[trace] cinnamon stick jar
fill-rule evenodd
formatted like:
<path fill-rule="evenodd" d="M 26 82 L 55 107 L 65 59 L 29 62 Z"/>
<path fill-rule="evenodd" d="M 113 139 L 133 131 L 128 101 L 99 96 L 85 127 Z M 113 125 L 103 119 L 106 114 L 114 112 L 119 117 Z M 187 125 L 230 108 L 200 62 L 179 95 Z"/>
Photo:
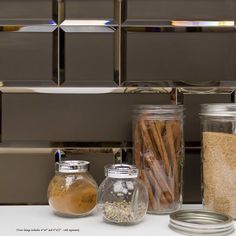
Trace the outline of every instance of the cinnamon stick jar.
<path fill-rule="evenodd" d="M 97 194 L 98 187 L 95 181 L 88 171 L 89 166 L 89 162 L 85 161 L 73 160 L 75 161 L 64 161 L 56 163 L 56 173 L 49 185 L 48 190 L 48 198 L 49 204 L 57 215 L 72 217 L 85 216 L 91 213 L 96 206 Z"/>
<path fill-rule="evenodd" d="M 181 207 L 182 201 L 182 177 L 184 153 L 183 146 L 183 105 L 142 105 L 136 107 L 134 111 L 133 128 L 133 146 L 134 144 L 133 157 L 134 161 L 139 170 L 139 178 L 143 180 L 148 190 L 149 198 L 149 202 L 148 213 L 157 214 L 167 214 L 176 211 Z"/>

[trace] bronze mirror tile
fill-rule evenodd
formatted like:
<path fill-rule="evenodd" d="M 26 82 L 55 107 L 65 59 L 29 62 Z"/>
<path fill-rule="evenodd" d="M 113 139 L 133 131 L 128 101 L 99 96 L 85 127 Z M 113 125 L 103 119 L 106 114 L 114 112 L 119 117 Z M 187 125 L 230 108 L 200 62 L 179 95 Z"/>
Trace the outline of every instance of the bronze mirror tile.
<path fill-rule="evenodd" d="M 200 149 L 187 149 L 185 153 L 184 171 L 183 178 L 183 199 L 184 203 L 189 204 L 198 204 L 202 202 L 201 195 L 201 164 Z"/>
<path fill-rule="evenodd" d="M 113 19 L 114 17 L 114 0 L 65 0 L 65 19 Z"/>
<path fill-rule="evenodd" d="M 212 81 L 236 81 L 236 33 L 232 32 L 186 32 L 160 32 L 126 32 L 126 45 L 127 51 L 124 56 L 127 63 L 126 66 L 126 81 L 129 82 L 144 81 L 148 82 L 159 81 L 176 81 L 193 83 L 195 85 L 206 84 Z"/>
<path fill-rule="evenodd" d="M 54 68 L 53 59 L 53 32 L 0 32 L 0 80 L 4 82 L 13 83 L 29 81 L 38 85 L 42 83 L 53 84 L 53 66 Z"/>
<path fill-rule="evenodd" d="M 114 75 L 114 46 L 115 34 L 113 30 L 109 30 L 108 32 L 65 32 L 65 83 L 62 85 L 70 85 L 77 84 L 87 86 L 104 86 L 102 85 L 116 86 Z"/>
<path fill-rule="evenodd" d="M 131 120 L 133 105 L 142 104 L 165 104 L 170 103 L 170 96 L 167 94 L 107 94 L 94 95 L 90 94 L 86 95 L 56 95 L 22 94 L 2 94 L 2 141 L 59 141 L 64 142 L 68 141 L 91 142 L 119 142 L 132 140 L 132 133 Z M 17 123 L 15 119 L 17 116 Z"/>
<path fill-rule="evenodd" d="M 89 161 L 90 163 L 90 173 L 92 174 L 98 185 L 103 181 L 105 177 L 104 172 L 104 166 L 110 164 L 114 164 L 115 162 L 114 154 L 110 153 L 86 153 L 82 154 L 78 154 L 80 155 L 75 154 L 71 155 L 66 155 L 66 160 L 82 160 Z"/>
<path fill-rule="evenodd" d="M 199 0 L 144 0 L 126 0 L 127 10 L 127 20 L 142 19 L 148 19 L 171 20 L 226 20 L 235 19 L 236 13 L 236 4 L 235 0 Z"/>
<path fill-rule="evenodd" d="M 0 19 L 10 19 L 8 20 L 15 19 L 47 19 L 49 20 L 53 18 L 53 0 L 1 0 L 0 3 Z"/>
<path fill-rule="evenodd" d="M 185 135 L 185 141 L 190 142 L 200 142 L 201 140 L 200 119 L 199 115 L 200 109 L 200 105 L 206 103 L 230 103 L 231 101 L 231 96 L 226 94 L 213 94 L 207 95 L 184 95 L 184 103 L 186 111 L 185 123 L 184 127 Z"/>
<path fill-rule="evenodd" d="M 0 154 L 0 183 L 1 189 L 0 200 L 0 204 L 47 204 L 47 187 L 51 178 L 54 174 L 54 158 L 49 154 L 37 154 L 34 153 L 30 154 Z"/>

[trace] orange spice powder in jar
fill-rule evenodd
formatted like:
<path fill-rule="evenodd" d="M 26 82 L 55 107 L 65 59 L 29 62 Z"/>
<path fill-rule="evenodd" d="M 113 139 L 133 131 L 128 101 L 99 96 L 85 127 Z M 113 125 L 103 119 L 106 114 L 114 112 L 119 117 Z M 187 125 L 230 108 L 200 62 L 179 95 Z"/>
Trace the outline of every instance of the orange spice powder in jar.
<path fill-rule="evenodd" d="M 69 216 L 73 217 L 80 216 L 85 216 L 91 213 L 96 206 L 97 194 L 98 187 L 95 181 L 89 172 L 88 173 L 89 162 L 81 161 L 64 161 L 56 164 L 56 174 L 51 181 L 48 188 L 48 198 L 49 204 L 54 210 L 56 214 L 64 216 Z"/>

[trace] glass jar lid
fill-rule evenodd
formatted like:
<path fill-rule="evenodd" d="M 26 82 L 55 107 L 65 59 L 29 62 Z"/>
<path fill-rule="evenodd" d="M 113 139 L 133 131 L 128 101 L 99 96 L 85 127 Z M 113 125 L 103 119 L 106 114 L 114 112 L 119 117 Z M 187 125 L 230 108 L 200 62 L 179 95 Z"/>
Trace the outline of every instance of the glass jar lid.
<path fill-rule="evenodd" d="M 60 173 L 77 173 L 84 172 L 88 171 L 89 165 L 90 163 L 88 161 L 76 160 L 67 160 L 69 161 L 65 161 L 57 162 L 56 165 L 56 171 Z"/>
<path fill-rule="evenodd" d="M 220 236 L 227 235 L 231 234 L 234 230 L 233 220 L 230 216 L 210 211 L 198 210 L 181 210 L 170 214 L 170 218 L 169 227 L 173 230 L 179 233 L 187 235 L 209 235 Z"/>
<path fill-rule="evenodd" d="M 228 117 L 236 117 L 236 104 L 232 103 L 218 103 L 214 104 L 203 104 L 201 105 L 201 109 L 200 116 L 214 116 L 219 117 L 217 116 Z"/>
<path fill-rule="evenodd" d="M 134 114 L 137 115 L 147 115 L 148 117 L 153 116 L 158 116 L 171 119 L 177 117 L 183 117 L 184 107 L 183 105 L 139 105 L 134 107 Z"/>
<path fill-rule="evenodd" d="M 112 178 L 137 178 L 138 176 L 138 170 L 135 166 L 126 164 L 112 164 L 114 165 L 109 165 L 105 166 L 105 176 Z"/>

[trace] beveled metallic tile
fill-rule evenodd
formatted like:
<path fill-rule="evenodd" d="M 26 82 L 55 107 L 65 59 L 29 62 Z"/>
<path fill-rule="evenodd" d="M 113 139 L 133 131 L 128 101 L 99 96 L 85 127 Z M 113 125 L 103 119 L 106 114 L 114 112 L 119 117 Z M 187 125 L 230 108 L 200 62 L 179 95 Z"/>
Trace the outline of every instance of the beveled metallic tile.
<path fill-rule="evenodd" d="M 212 28 L 234 28 L 235 26 L 235 22 L 233 21 L 208 21 L 204 20 L 198 21 L 193 21 L 170 20 L 145 20 L 135 19 L 137 20 L 129 20 L 125 21 L 122 25 L 124 27 L 131 27 L 129 28 L 136 27 L 142 28 L 148 27 L 146 28 L 154 27 L 152 28 L 164 27 L 175 28 L 180 27 L 185 28 L 189 27 Z"/>
<path fill-rule="evenodd" d="M 101 94 L 76 95 L 49 95 L 43 94 L 39 95 L 35 94 L 3 94 L 2 101 L 2 142 L 8 142 L 27 141 L 38 142 L 42 141 L 47 142 L 68 142 L 72 141 L 89 143 L 100 142 L 128 142 L 132 140 L 132 129 L 131 125 L 133 105 L 142 104 L 166 104 L 170 103 L 170 98 L 169 94 Z M 66 112 L 62 111 L 65 107 Z M 17 116 L 17 122 L 14 121 Z"/>
<path fill-rule="evenodd" d="M 37 33 L 33 32 L 23 32 L 19 31 L 16 33 L 12 31 L 0 32 L 0 52 L 1 50 L 0 59 L 0 77 L 2 82 L 6 82 L 11 83 L 11 82 L 30 81 L 36 85 L 49 84 L 53 84 L 54 74 L 53 56 L 54 52 L 53 39 L 54 41 L 54 35 L 53 31 L 55 28 L 49 30 L 49 32 L 45 32 L 43 28 L 43 32 L 39 32 L 37 27 Z"/>
<path fill-rule="evenodd" d="M 106 27 L 108 26 L 86 25 L 82 25 L 78 26 L 74 25 L 64 25 L 62 24 L 60 28 L 63 29 L 64 32 L 69 33 L 98 33 L 96 32 L 105 33 L 114 33 L 115 29 L 116 28 L 112 26 Z"/>
<path fill-rule="evenodd" d="M 0 19 L 0 26 L 6 26 L 6 30 L 8 25 L 8 27 L 20 27 L 29 26 L 33 27 L 42 26 L 42 27 L 49 26 L 47 27 L 53 26 L 57 26 L 56 21 L 52 20 L 38 19 L 29 19 L 31 20 L 23 19 L 10 19 L 4 20 L 6 19 Z"/>
<path fill-rule="evenodd" d="M 183 175 L 183 199 L 184 203 L 189 204 L 198 204 L 202 203 L 201 192 L 201 165 L 200 148 L 196 148 L 198 149 L 186 149 L 185 154 L 184 168 Z"/>
<path fill-rule="evenodd" d="M 28 93 L 43 94 L 122 94 L 126 93 L 141 94 L 139 93 L 146 94 L 169 94 L 174 90 L 170 87 L 116 87 L 63 87 L 42 87 L 32 87 L 32 82 L 31 84 L 27 82 L 26 81 L 25 87 L 21 86 L 13 87 L 15 86 L 7 86 L 8 84 L 7 82 L 3 82 L 4 86 L 0 87 L 0 91 L 3 93 L 9 94 L 13 93 L 14 94 Z M 18 85 L 22 83 L 21 81 Z"/>
<path fill-rule="evenodd" d="M 89 26 L 79 26 L 81 27 L 73 26 L 63 28 L 63 30 L 66 30 L 65 35 L 65 79 L 65 83 L 63 85 L 80 84 L 83 86 L 115 86 L 115 82 L 114 79 L 115 75 L 114 60 L 115 56 L 114 52 L 115 34 L 115 29 L 107 27 Z"/>
<path fill-rule="evenodd" d="M 159 19 L 190 20 L 235 20 L 236 12 L 236 4 L 234 0 L 223 1 L 221 0 L 207 0 L 203 1 L 195 0 L 187 0 L 189 1 L 181 0 L 127 0 L 125 1 L 127 10 L 126 15 L 126 19 L 130 20 L 135 19 L 143 19 L 148 20 Z"/>
<path fill-rule="evenodd" d="M 200 142 L 201 140 L 200 118 L 199 115 L 200 109 L 200 105 L 206 103 L 230 103 L 231 101 L 231 94 L 185 94 L 183 99 L 185 108 L 186 109 L 185 114 L 186 114 L 184 128 L 185 134 L 185 138 L 186 142 Z"/>
<path fill-rule="evenodd" d="M 65 18 L 68 19 L 113 19 L 114 17 L 114 0 L 65 0 Z"/>
<path fill-rule="evenodd" d="M 47 187 L 55 172 L 54 168 L 55 164 L 54 152 L 51 151 L 44 148 L 40 149 L 35 148 L 20 150 L 16 148 L 8 149 L 4 149 L 0 148 L 0 185 L 3 192 L 0 197 L 0 205 L 9 204 L 47 204 Z M 85 149 L 67 150 L 65 159 L 68 160 L 72 159 L 75 160 L 84 160 L 90 162 L 90 172 L 99 185 L 104 178 L 104 166 L 108 164 L 114 164 L 116 160 L 116 153 L 119 150 L 111 149 L 103 150 L 91 148 L 89 149 Z M 14 175 L 9 176 L 9 169 L 14 172 Z M 16 175 L 17 177 L 17 186 L 12 187 L 15 183 Z M 18 194 L 14 194 L 16 190 Z"/>
<path fill-rule="evenodd" d="M 145 81 L 150 83 L 161 82 L 171 84 L 178 83 L 192 87 L 213 87 L 215 83 L 225 83 L 225 87 L 234 86 L 236 79 L 236 69 L 235 65 L 236 57 L 236 34 L 234 31 L 226 32 L 186 32 L 148 32 L 136 29 L 135 31 L 131 31 L 126 32 L 126 39 L 125 46 L 127 49 L 125 56 L 126 60 L 126 73 L 124 85 L 143 83 Z"/>
<path fill-rule="evenodd" d="M 102 27 L 103 25 L 103 27 L 107 26 L 110 27 L 114 26 L 118 26 L 118 24 L 117 24 L 112 20 L 65 20 L 59 25 L 62 26 L 84 26 L 82 27 L 88 26 L 86 27 L 94 26 L 98 26 Z M 66 31 L 66 28 L 65 29 Z"/>
<path fill-rule="evenodd" d="M 54 159 L 50 153 L 39 154 L 35 153 L 21 154 L 8 154 L 0 154 L 0 185 L 2 189 L 0 197 L 0 204 L 47 204 L 47 188 L 50 181 L 54 174 L 54 166 L 55 164 Z M 13 174 L 9 174 L 9 170 Z"/>
<path fill-rule="evenodd" d="M 142 25 L 138 23 L 137 25 L 132 25 L 128 24 L 122 26 L 123 29 L 129 32 L 142 32 L 151 33 L 149 32 L 156 33 L 168 33 L 194 33 L 194 32 L 198 33 L 203 32 L 201 33 L 208 32 L 212 32 L 210 33 L 217 32 L 215 33 L 224 32 L 235 32 L 235 28 L 234 24 L 230 25 L 216 26 L 190 26 L 177 26 L 165 24 L 163 21 L 160 25 L 156 24 L 152 25 Z"/>
<path fill-rule="evenodd" d="M 1 0 L 0 3 L 0 19 L 53 19 L 53 8 L 54 0 Z"/>
<path fill-rule="evenodd" d="M 0 32 L 13 32 L 15 33 L 22 32 L 20 33 L 24 32 L 29 33 L 29 32 L 33 33 L 38 33 L 51 32 L 55 31 L 56 28 L 57 30 L 57 26 L 53 24 L 51 25 L 18 25 L 1 25 L 1 21 L 0 24 Z"/>

